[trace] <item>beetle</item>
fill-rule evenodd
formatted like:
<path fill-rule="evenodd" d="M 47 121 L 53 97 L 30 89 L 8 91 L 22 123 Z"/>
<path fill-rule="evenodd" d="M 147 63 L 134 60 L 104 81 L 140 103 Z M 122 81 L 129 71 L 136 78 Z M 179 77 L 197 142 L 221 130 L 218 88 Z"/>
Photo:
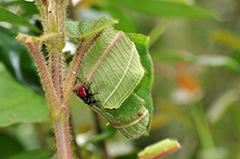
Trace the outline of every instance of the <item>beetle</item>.
<path fill-rule="evenodd" d="M 78 97 L 82 99 L 84 103 L 90 105 L 90 106 L 96 103 L 98 102 L 94 99 L 94 95 L 98 94 L 96 93 L 92 94 L 90 87 L 92 83 L 91 83 L 87 86 L 83 83 L 81 83 L 75 86 L 73 91 Z"/>

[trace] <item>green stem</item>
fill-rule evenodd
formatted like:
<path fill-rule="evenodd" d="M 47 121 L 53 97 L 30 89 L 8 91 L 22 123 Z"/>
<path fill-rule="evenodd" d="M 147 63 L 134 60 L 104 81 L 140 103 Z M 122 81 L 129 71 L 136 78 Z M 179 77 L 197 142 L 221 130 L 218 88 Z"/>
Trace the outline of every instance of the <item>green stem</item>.
<path fill-rule="evenodd" d="M 99 116 L 96 112 L 92 112 L 94 113 L 95 122 L 97 130 L 97 134 L 99 134 L 103 133 L 101 126 L 100 119 L 99 121 Z M 110 157 L 107 152 L 106 145 L 104 140 L 100 141 L 100 143 L 101 149 L 103 153 L 104 159 L 110 159 Z"/>
<path fill-rule="evenodd" d="M 207 120 L 206 120 L 204 112 L 202 107 L 199 103 L 195 103 L 195 104 L 191 106 L 191 112 L 192 116 L 195 126 L 200 138 L 200 141 L 202 145 L 204 151 L 204 155 L 208 154 L 212 156 L 213 155 L 209 154 L 210 151 L 215 153 L 215 148 L 213 139 L 212 134 L 209 127 Z M 207 157 L 209 158 L 211 156 L 205 156 L 207 159 Z"/>
<path fill-rule="evenodd" d="M 151 47 L 156 41 L 163 33 L 165 31 L 172 21 L 172 19 L 168 18 L 162 18 L 162 19 L 149 34 L 148 37 L 149 35 L 150 39 L 149 47 Z"/>

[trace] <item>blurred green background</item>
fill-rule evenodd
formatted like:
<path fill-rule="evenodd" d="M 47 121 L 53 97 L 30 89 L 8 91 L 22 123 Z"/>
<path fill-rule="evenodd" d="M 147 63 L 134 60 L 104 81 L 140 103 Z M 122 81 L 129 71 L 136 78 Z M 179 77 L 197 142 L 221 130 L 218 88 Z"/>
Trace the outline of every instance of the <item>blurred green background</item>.
<path fill-rule="evenodd" d="M 154 63 L 154 80 L 152 90 L 152 95 L 154 110 L 149 136 L 132 141 L 127 140 L 109 127 L 105 127 L 106 121 L 101 119 L 104 129 L 104 136 L 96 135 L 95 117 L 91 109 L 75 96 L 72 97 L 71 107 L 72 115 L 77 142 L 81 147 L 86 158 L 101 158 L 102 154 L 101 148 L 97 141 L 104 139 L 106 143 L 108 154 L 113 158 L 132 159 L 136 158 L 136 153 L 148 145 L 166 138 L 178 139 L 182 146 L 180 150 L 164 158 L 167 159 L 240 159 L 240 110 L 239 106 L 240 84 L 240 1 L 236 0 L 121 0 L 83 0 L 70 2 L 68 10 L 68 18 L 73 20 L 88 19 L 97 19 L 102 16 L 112 17 L 119 20 L 119 24 L 115 25 L 116 29 L 126 32 L 134 32 L 150 36 L 149 52 Z M 41 35 L 41 26 L 39 20 L 39 13 L 33 2 L 21 0 L 0 0 L 0 7 L 0 132 L 0 159 L 39 159 L 54 158 L 54 137 L 48 113 L 48 109 L 34 65 L 26 50 L 15 38 L 18 32 L 34 35 Z M 69 42 L 64 50 L 73 53 L 74 45 Z"/>

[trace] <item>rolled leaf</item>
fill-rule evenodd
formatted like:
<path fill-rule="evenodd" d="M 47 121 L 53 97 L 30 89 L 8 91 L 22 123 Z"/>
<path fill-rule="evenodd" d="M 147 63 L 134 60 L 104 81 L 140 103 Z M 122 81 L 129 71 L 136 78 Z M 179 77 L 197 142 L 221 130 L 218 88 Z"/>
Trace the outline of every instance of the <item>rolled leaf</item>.
<path fill-rule="evenodd" d="M 120 109 L 119 116 L 115 115 L 118 113 L 111 113 L 111 111 L 108 111 L 101 109 L 101 106 L 96 104 L 91 107 L 92 109 L 101 115 L 114 127 L 120 131 L 126 138 L 130 139 L 134 139 L 138 138 L 144 134 L 146 132 L 150 117 L 148 110 L 144 107 L 144 101 L 137 96 L 136 94 L 132 94 L 129 98 L 129 100 L 126 100 L 120 108 Z M 134 111 L 130 114 L 124 116 L 124 111 L 128 108 L 136 110 Z M 139 100 L 143 103 L 138 103 L 138 105 L 135 105 L 137 100 Z M 132 104 L 128 103 L 132 102 Z M 119 110 L 115 110 L 118 111 L 119 111 Z"/>
<path fill-rule="evenodd" d="M 144 134 L 147 134 L 151 117 L 152 107 L 150 91 L 152 80 L 152 64 L 148 54 L 147 48 L 148 38 L 141 35 L 134 34 L 134 35 L 127 36 L 121 31 L 115 30 L 112 26 L 108 26 L 113 20 L 109 21 L 105 18 L 101 18 L 101 21 L 83 21 L 78 23 L 79 28 L 73 25 L 75 29 L 69 30 L 69 37 L 79 39 L 77 40 L 85 39 L 88 46 L 90 46 L 83 58 L 80 70 L 80 77 L 85 86 L 87 86 L 91 83 L 89 92 L 94 95 L 92 98 L 97 102 L 90 105 L 93 110 L 98 113 L 106 119 L 107 119 L 110 124 L 121 132 L 127 139 L 134 139 L 138 138 Z M 91 40 L 82 37 L 89 33 Z M 105 26 L 100 29 L 98 27 L 92 27 L 95 26 Z M 134 43 L 128 38 L 133 38 Z M 97 32 L 92 28 L 98 28 Z M 84 27 L 83 23 L 89 24 Z M 140 57 L 138 51 L 142 52 Z M 137 48 L 135 45 L 136 41 Z"/>
<path fill-rule="evenodd" d="M 81 69 L 81 74 L 83 77 L 83 81 L 86 81 L 86 83 L 92 83 L 91 87 L 94 93 L 99 93 L 94 96 L 96 100 L 100 102 L 102 109 L 118 109 L 122 104 L 130 95 L 141 80 L 143 76 L 144 72 L 143 68 L 141 65 L 139 56 L 135 46 L 130 40 L 123 32 L 114 30 L 113 27 L 108 27 L 101 32 L 98 36 L 94 43 L 84 57 L 82 62 Z"/>

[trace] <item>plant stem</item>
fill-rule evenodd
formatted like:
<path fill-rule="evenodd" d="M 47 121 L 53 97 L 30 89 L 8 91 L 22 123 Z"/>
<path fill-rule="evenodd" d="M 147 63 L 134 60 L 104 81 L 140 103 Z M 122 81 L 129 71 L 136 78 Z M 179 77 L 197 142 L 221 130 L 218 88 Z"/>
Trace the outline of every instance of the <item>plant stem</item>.
<path fill-rule="evenodd" d="M 72 0 L 70 0 L 69 3 L 69 8 L 71 16 L 71 19 L 75 21 L 77 20 L 77 17 L 75 13 L 75 9 L 73 5 Z"/>
<path fill-rule="evenodd" d="M 48 71 L 48 69 L 44 58 L 40 50 L 41 43 L 39 38 L 31 37 L 29 37 L 25 35 L 19 34 L 17 37 L 18 40 L 24 44 L 27 48 L 30 54 L 33 58 L 37 67 L 39 74 L 43 87 L 44 91 L 46 92 L 46 96 L 48 100 L 48 104 L 51 112 L 54 117 L 55 115 L 53 111 L 55 111 L 56 112 L 59 107 L 57 106 L 61 103 L 60 102 L 55 91 L 52 80 Z"/>
<path fill-rule="evenodd" d="M 38 138 L 41 145 L 41 147 L 46 148 L 48 147 L 48 144 L 46 139 L 45 132 L 43 130 L 42 124 L 40 123 L 35 123 L 34 126 L 37 133 Z"/>
<path fill-rule="evenodd" d="M 208 154 L 209 150 L 214 153 L 215 152 L 215 148 L 213 138 L 210 130 L 209 127 L 207 120 L 206 120 L 204 112 L 202 107 L 199 103 L 195 103 L 195 104 L 191 106 L 191 112 L 195 126 L 200 138 L 200 141 L 204 150 L 204 155 Z M 205 158 L 209 158 L 209 156 L 205 156 Z M 210 154 L 211 156 L 215 154 Z"/>
<path fill-rule="evenodd" d="M 58 158 L 61 159 L 73 159 L 72 151 L 71 146 L 70 140 L 69 127 L 68 123 L 69 115 L 69 109 L 66 107 L 62 106 L 61 112 L 61 116 L 57 119 L 53 121 L 53 123 L 56 139 L 57 148 Z"/>
<path fill-rule="evenodd" d="M 102 132 L 101 125 L 99 120 L 99 116 L 96 112 L 92 112 L 94 113 L 95 122 L 97 130 L 97 134 L 101 134 Z M 104 159 L 110 159 L 110 158 L 107 152 L 106 146 L 104 141 L 100 141 L 101 148 L 103 153 Z"/>
<path fill-rule="evenodd" d="M 19 34 L 17 38 L 20 41 L 26 46 L 33 57 L 39 73 L 44 90 L 45 90 L 50 110 L 50 114 L 53 121 L 54 129 L 56 138 L 57 146 L 58 158 L 61 159 L 73 159 L 70 141 L 69 129 L 68 122 L 69 114 L 69 110 L 66 106 L 62 105 L 61 104 L 60 95 L 56 93 L 56 88 L 54 87 L 53 80 L 50 75 L 49 70 L 49 69 L 46 64 L 45 60 L 40 50 L 41 43 L 40 38 L 33 37 L 29 37 L 24 35 Z"/>
<path fill-rule="evenodd" d="M 149 35 L 150 39 L 149 47 L 153 45 L 156 41 L 162 34 L 167 28 L 170 24 L 172 21 L 170 18 L 162 18 L 162 19 L 149 34 L 148 37 Z"/>
<path fill-rule="evenodd" d="M 78 157 L 78 159 L 82 159 L 81 152 L 81 151 L 76 141 L 76 135 L 73 121 L 71 113 L 70 112 L 69 123 L 71 128 L 73 140 L 73 142 L 75 146 L 76 150 L 76 154 Z"/>
<path fill-rule="evenodd" d="M 65 84 L 63 90 L 64 88 L 64 103 L 66 104 L 70 102 L 70 98 L 73 88 L 74 84 L 76 80 L 76 77 L 80 67 L 81 61 L 82 61 L 85 50 L 85 48 L 83 42 L 80 42 L 79 47 L 77 48 L 75 56 L 74 56 L 67 73 L 66 78 L 64 82 Z"/>
<path fill-rule="evenodd" d="M 45 45 L 47 46 L 49 55 L 48 64 L 47 66 L 45 59 L 40 50 L 42 43 L 41 38 L 31 37 L 29 38 L 25 36 L 19 37 L 19 40 L 25 44 L 28 48 L 32 55 L 37 66 L 44 90 L 45 90 L 50 110 L 50 114 L 52 119 L 55 135 L 58 158 L 61 159 L 73 159 L 73 156 L 71 144 L 71 140 L 69 132 L 69 100 L 64 104 L 64 99 L 70 99 L 71 93 L 63 94 L 63 86 L 68 85 L 69 87 L 69 83 L 65 84 L 63 79 L 65 79 L 65 72 L 64 74 L 65 65 L 62 50 L 65 44 L 65 33 L 66 7 L 68 3 L 68 0 L 36 0 L 40 10 L 42 19 L 42 23 L 44 31 L 44 35 L 55 34 L 57 35 L 53 38 L 46 38 Z M 70 83 L 72 84 L 72 88 L 74 83 Z M 76 79 L 72 79 L 73 81 Z"/>

